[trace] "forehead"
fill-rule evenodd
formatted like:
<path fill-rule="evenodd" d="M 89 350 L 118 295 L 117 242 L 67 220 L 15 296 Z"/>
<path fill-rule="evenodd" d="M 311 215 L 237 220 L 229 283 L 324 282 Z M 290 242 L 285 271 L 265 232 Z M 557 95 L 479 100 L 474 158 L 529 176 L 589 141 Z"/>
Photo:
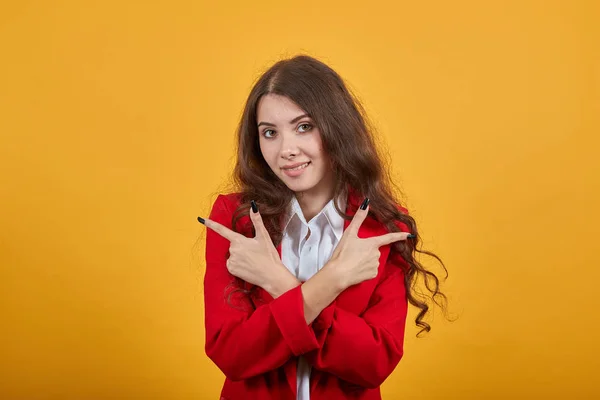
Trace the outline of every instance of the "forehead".
<path fill-rule="evenodd" d="M 257 118 L 258 122 L 262 121 L 266 121 L 274 123 L 277 122 L 283 122 L 287 123 L 294 118 L 305 113 L 306 112 L 288 97 L 275 94 L 267 94 L 260 99 L 257 106 Z"/>

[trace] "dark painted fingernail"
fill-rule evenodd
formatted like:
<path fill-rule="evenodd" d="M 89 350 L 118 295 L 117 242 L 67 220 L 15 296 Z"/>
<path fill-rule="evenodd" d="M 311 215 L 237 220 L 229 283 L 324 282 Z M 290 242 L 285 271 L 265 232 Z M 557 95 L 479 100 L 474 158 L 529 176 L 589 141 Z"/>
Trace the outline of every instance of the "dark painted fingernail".
<path fill-rule="evenodd" d="M 198 221 L 203 224 L 205 224 L 205 219 L 201 217 L 197 217 Z"/>
<path fill-rule="evenodd" d="M 258 208 L 254 200 L 252 200 L 251 203 L 252 210 L 255 214 L 256 213 L 258 212 Z"/>
<path fill-rule="evenodd" d="M 363 201 L 363 202 L 360 207 L 361 210 L 365 210 L 367 207 L 370 201 L 368 197 Z"/>
<path fill-rule="evenodd" d="M 406 237 L 410 238 L 414 238 L 417 236 L 413 234 L 410 234 Z"/>

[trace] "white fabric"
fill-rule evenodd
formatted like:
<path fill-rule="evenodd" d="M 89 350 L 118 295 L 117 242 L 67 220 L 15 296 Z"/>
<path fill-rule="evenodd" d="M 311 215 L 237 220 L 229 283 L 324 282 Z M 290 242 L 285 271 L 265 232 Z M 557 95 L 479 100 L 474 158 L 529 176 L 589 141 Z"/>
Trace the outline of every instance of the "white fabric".
<path fill-rule="evenodd" d="M 303 282 L 309 279 L 323 267 L 329 260 L 343 233 L 344 220 L 335 209 L 332 198 L 319 213 L 308 222 L 306 220 L 296 197 L 294 195 L 284 225 L 281 247 L 282 262 L 294 276 Z M 310 379 L 311 367 L 301 355 L 298 360 L 297 371 L 297 400 L 310 400 Z M 338 202 L 341 211 L 345 211 L 346 201 L 341 196 Z M 310 237 L 306 238 L 310 228 Z"/>

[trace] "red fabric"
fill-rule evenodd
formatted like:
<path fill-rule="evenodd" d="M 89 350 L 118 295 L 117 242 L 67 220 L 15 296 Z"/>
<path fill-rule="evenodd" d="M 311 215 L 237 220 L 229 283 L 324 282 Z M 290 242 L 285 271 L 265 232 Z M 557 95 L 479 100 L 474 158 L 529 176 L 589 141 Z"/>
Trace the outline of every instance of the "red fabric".
<path fill-rule="evenodd" d="M 379 387 L 394 369 L 402 357 L 407 305 L 403 271 L 407 264 L 398 254 L 390 255 L 390 245 L 380 247 L 381 256 L 378 276 L 347 289 L 309 325 L 305 323 L 302 294 L 299 286 L 274 299 L 262 288 L 256 287 L 257 294 L 251 298 L 235 293 L 227 299 L 234 278 L 225 267 L 230 242 L 207 228 L 206 249 L 206 272 L 204 280 L 206 342 L 205 349 L 208 356 L 226 376 L 220 400 L 235 400 L 296 399 L 296 365 L 298 356 L 303 355 L 312 366 L 311 383 L 311 400 L 360 399 L 381 399 Z M 239 194 L 218 195 L 209 217 L 231 229 L 232 215 L 239 204 Z M 358 232 L 360 238 L 382 235 L 387 232 L 385 226 L 369 217 L 364 222 Z M 362 200 L 351 190 L 347 200 L 347 213 L 353 215 Z M 405 225 L 399 225 L 402 231 L 409 231 Z M 345 221 L 345 230 L 351 221 Z M 277 248 L 281 257 L 281 246 Z"/>

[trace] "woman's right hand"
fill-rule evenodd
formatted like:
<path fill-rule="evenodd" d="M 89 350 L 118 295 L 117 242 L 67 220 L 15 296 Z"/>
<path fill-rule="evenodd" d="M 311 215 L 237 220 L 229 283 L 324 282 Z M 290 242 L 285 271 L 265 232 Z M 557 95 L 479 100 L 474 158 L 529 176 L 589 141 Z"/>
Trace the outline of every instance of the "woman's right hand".
<path fill-rule="evenodd" d="M 362 203 L 367 205 L 365 209 L 359 208 L 353 218 L 351 222 L 344 232 L 329 261 L 326 267 L 331 268 L 335 271 L 342 290 L 366 280 L 376 278 L 378 271 L 380 254 L 379 247 L 385 245 L 398 241 L 408 239 L 410 232 L 393 232 L 378 236 L 366 238 L 359 238 L 357 235 L 360 227 L 368 215 L 368 200 Z"/>

